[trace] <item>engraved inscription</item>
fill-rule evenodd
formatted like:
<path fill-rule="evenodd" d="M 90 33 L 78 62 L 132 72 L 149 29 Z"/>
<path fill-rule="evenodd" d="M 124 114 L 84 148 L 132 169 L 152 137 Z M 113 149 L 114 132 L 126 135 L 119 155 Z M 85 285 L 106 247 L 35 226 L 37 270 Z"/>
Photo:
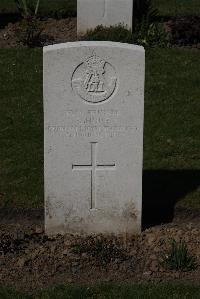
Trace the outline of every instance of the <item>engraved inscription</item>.
<path fill-rule="evenodd" d="M 113 125 L 118 123 L 118 121 L 120 114 L 118 110 L 111 109 L 109 110 L 101 110 L 103 109 L 93 110 L 83 111 L 75 109 L 76 110 L 67 110 L 66 113 L 68 126 L 69 125 L 108 125 L 112 124 Z"/>
<path fill-rule="evenodd" d="M 97 164 L 97 157 L 98 143 L 96 142 L 91 142 L 91 162 L 89 165 L 83 164 L 78 165 L 74 164 L 72 164 L 72 170 L 84 171 L 82 170 L 90 171 L 91 179 L 91 198 L 90 209 L 95 209 L 96 207 L 96 172 L 100 170 L 102 171 L 111 170 L 115 170 L 116 168 L 116 167 L 115 163 L 109 164 L 102 164 L 104 165 Z"/>
<path fill-rule="evenodd" d="M 136 127 L 128 126 L 83 126 L 79 125 L 81 126 L 72 126 L 68 127 L 64 126 L 48 126 L 48 130 L 53 133 L 63 133 L 65 136 L 75 138 L 75 137 L 79 137 L 106 138 L 110 138 L 122 136 L 126 134 L 128 132 L 132 132 L 137 129 L 134 128 Z"/>
<path fill-rule="evenodd" d="M 110 138 L 122 136 L 126 136 L 127 133 L 132 133 L 136 130 L 135 126 L 129 125 L 124 124 L 124 122 L 121 118 L 121 112 L 116 109 L 89 109 L 84 111 L 77 109 L 72 109 L 70 110 L 66 110 L 66 121 L 64 124 L 56 125 L 49 125 L 48 130 L 53 134 L 57 133 L 58 134 L 63 134 L 68 137 L 73 138 L 83 137 L 88 138 L 86 137 L 97 138 Z"/>
<path fill-rule="evenodd" d="M 109 63 L 97 56 L 93 55 L 80 64 L 75 70 L 72 76 L 72 88 L 81 98 L 87 102 L 95 104 L 108 100 L 113 94 L 116 89 L 117 85 L 117 78 L 116 73 L 113 66 Z"/>

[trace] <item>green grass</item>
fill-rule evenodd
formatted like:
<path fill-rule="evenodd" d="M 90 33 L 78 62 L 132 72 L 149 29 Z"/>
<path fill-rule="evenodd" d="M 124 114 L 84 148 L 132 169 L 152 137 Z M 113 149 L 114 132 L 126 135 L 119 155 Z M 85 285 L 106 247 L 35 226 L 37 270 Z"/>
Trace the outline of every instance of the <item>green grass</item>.
<path fill-rule="evenodd" d="M 0 108 L 0 142 L 1 146 L 0 157 L 0 207 L 43 207 L 43 119 L 42 96 L 42 53 L 40 49 L 34 50 L 0 49 Z M 200 159 L 199 155 L 200 143 L 199 133 L 200 129 L 200 122 L 199 118 L 200 112 L 199 97 L 200 75 L 200 62 L 198 50 L 169 49 L 150 49 L 146 54 L 145 120 L 144 141 L 144 169 L 174 171 L 200 171 Z M 185 201 L 200 206 L 200 189 L 192 190 L 181 198 Z M 191 175 L 189 180 L 194 181 Z"/>
<path fill-rule="evenodd" d="M 164 16 L 174 16 L 178 14 L 185 15 L 200 15 L 200 7 L 199 0 L 152 0 L 154 5 L 159 11 L 159 15 Z M 68 10 L 69 15 L 75 15 L 76 13 L 76 0 L 41 0 L 40 11 L 41 14 L 48 14 L 56 11 L 63 10 L 67 12 Z M 14 13 L 17 11 L 15 5 L 14 0 L 1 0 L 0 3 L 0 12 Z M 28 0 L 34 3 L 35 0 Z"/>
<path fill-rule="evenodd" d="M 61 13 L 61 11 L 64 15 L 75 16 L 76 14 L 76 0 L 40 0 L 39 13 L 39 14 L 44 15 L 54 15 L 55 12 Z M 5 13 L 15 13 L 17 12 L 17 8 L 15 4 L 14 0 L 0 0 L 0 12 Z M 29 0 L 29 3 L 34 4 L 36 3 L 36 0 Z"/>
<path fill-rule="evenodd" d="M 160 190 L 159 197 L 161 202 L 161 198 L 169 201 L 173 199 L 179 200 L 179 204 L 188 207 L 200 207 L 200 190 L 199 186 L 200 178 L 200 140 L 199 136 L 200 126 L 200 121 L 199 117 L 200 113 L 199 95 L 200 77 L 200 65 L 199 52 L 194 50 L 174 49 L 159 49 L 157 50 L 151 50 L 146 52 L 146 71 L 145 116 L 144 139 L 144 169 L 155 170 L 162 169 L 157 176 L 158 185 L 156 190 Z M 151 181 L 149 176 L 147 180 Z"/>
<path fill-rule="evenodd" d="M 145 120 L 144 167 L 147 169 L 169 169 L 173 170 L 182 169 L 200 169 L 200 158 L 199 154 L 200 144 L 199 132 L 200 128 L 200 121 L 199 117 L 200 113 L 199 97 L 200 75 L 200 54 L 198 50 L 170 49 L 159 49 L 146 51 L 146 83 L 145 106 Z"/>
<path fill-rule="evenodd" d="M 18 292 L 2 289 L 0 289 L 0 299 L 13 299 L 11 298 L 20 299 L 82 299 L 136 299 L 191 299 L 199 299 L 200 290 L 200 286 L 177 284 L 137 284 L 138 285 L 122 284 L 115 285 L 107 284 L 102 285 L 94 286 L 91 287 L 83 286 L 69 286 L 61 286 L 38 292 L 33 295 L 29 295 L 17 293 Z"/>
<path fill-rule="evenodd" d="M 0 50 L 0 92 L 1 96 L 0 101 L 1 112 L 0 121 L 0 141 L 1 145 L 0 158 L 0 174 L 1 178 L 0 185 L 2 205 L 7 205 L 7 200 L 11 206 L 13 202 L 20 206 L 37 206 L 42 204 L 43 196 L 43 129 L 42 86 L 42 52 L 37 50 Z"/>
<path fill-rule="evenodd" d="M 199 15 L 200 17 L 200 4 L 199 0 L 152 0 L 152 1 L 154 5 L 158 10 L 159 11 L 159 15 L 163 16 L 167 16 L 186 15 Z"/>

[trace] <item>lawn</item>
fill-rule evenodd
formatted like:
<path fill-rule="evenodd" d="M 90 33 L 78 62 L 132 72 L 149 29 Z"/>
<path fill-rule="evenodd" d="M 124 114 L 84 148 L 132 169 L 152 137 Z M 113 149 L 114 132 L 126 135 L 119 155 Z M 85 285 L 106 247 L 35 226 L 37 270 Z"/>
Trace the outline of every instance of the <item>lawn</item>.
<path fill-rule="evenodd" d="M 1 183 L 0 181 L 1 199 L 1 205 L 7 205 L 12 206 L 14 202 L 18 205 L 29 206 L 37 206 L 42 205 L 43 197 L 43 129 L 42 125 L 43 121 L 42 94 L 42 50 L 4 50 L 0 49 L 0 86 L 1 96 L 0 100 L 1 112 L 0 122 L 1 126 L 0 137 L 1 142 L 0 163 Z"/>
<path fill-rule="evenodd" d="M 39 14 L 44 15 L 52 15 L 52 16 L 56 13 L 65 15 L 74 16 L 76 15 L 76 0 L 41 0 L 40 3 L 39 10 Z M 0 12 L 5 13 L 15 13 L 17 12 L 17 8 L 15 3 L 14 0 L 0 0 Z M 36 0 L 30 0 L 27 2 L 34 6 L 36 2 Z"/>
<path fill-rule="evenodd" d="M 199 0 L 152 0 L 153 3 L 156 8 L 158 9 L 160 17 L 161 16 L 167 16 L 186 15 L 200 15 L 200 4 Z"/>
<path fill-rule="evenodd" d="M 175 174 L 180 174 L 178 180 L 179 188 L 184 189 L 186 185 L 199 180 L 200 168 L 200 159 L 199 155 L 200 141 L 199 135 L 200 127 L 199 117 L 200 113 L 199 97 L 200 75 L 200 62 L 198 50 L 174 49 L 151 49 L 146 52 L 146 72 L 144 150 L 144 174 L 147 170 L 158 171 L 166 172 L 168 176 L 175 175 L 171 180 L 175 188 L 177 184 Z M 42 95 L 42 49 L 31 50 L 0 49 L 0 90 L 1 94 L 0 103 L 0 141 L 1 145 L 0 158 L 0 191 L 1 207 L 43 207 L 43 118 Z M 191 203 L 196 206 L 200 206 L 200 191 L 197 187 L 188 189 L 187 194 L 183 193 L 179 198 L 184 202 Z"/>
<path fill-rule="evenodd" d="M 70 287 L 64 286 L 60 286 L 47 290 L 38 292 L 33 295 L 21 294 L 10 290 L 0 289 L 0 299 L 13 299 L 11 298 L 20 299 L 70 299 L 74 298 L 79 299 L 125 299 L 163 299 L 188 299 L 192 298 L 195 299 L 199 299 L 200 290 L 200 286 L 189 285 L 163 284 L 155 284 L 157 285 L 149 284 L 132 285 L 128 284 L 121 284 L 116 285 L 106 284 L 107 285 L 89 286 L 91 287 L 83 286 Z"/>
<path fill-rule="evenodd" d="M 159 15 L 164 16 L 174 16 L 178 14 L 185 15 L 200 15 L 200 9 L 199 0 L 152 0 L 153 4 L 159 10 Z M 52 15 L 55 12 L 62 12 L 66 15 L 70 15 L 74 16 L 76 13 L 76 0 L 41 0 L 40 9 L 40 14 L 48 14 Z M 0 12 L 13 13 L 17 12 L 16 7 L 14 0 L 0 0 Z M 37 0 L 28 0 L 33 3 Z"/>

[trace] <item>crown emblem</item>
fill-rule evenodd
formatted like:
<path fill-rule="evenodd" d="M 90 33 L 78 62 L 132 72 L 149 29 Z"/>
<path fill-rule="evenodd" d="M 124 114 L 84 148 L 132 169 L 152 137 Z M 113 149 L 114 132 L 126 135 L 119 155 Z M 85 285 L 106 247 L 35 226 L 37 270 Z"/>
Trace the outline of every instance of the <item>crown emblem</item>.
<path fill-rule="evenodd" d="M 86 60 L 86 62 L 85 63 L 87 68 L 91 70 L 94 70 L 103 69 L 105 65 L 105 61 L 103 60 L 99 57 L 95 55 L 90 57 Z"/>

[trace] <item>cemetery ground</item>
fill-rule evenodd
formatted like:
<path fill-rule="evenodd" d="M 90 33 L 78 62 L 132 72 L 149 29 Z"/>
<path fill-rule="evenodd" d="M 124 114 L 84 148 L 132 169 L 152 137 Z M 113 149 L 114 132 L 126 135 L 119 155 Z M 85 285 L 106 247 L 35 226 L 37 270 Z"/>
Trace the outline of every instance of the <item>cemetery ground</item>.
<path fill-rule="evenodd" d="M 128 283 L 163 282 L 173 281 L 199 284 L 200 274 L 200 225 L 199 221 L 200 213 L 199 190 L 200 170 L 199 150 L 200 146 L 199 133 L 199 90 L 200 72 L 199 49 L 157 49 L 146 50 L 145 122 L 144 139 L 143 207 L 143 233 L 137 236 L 101 236 L 85 237 L 68 235 L 49 238 L 44 235 L 43 224 L 43 118 L 42 95 L 42 49 L 1 49 L 0 54 L 1 118 L 1 150 L 0 154 L 1 174 L 1 208 L 0 212 L 1 256 L 1 284 L 22 291 L 31 291 L 49 287 L 59 284 L 66 284 L 106 282 L 124 282 Z M 182 240 L 187 244 L 189 255 L 194 256 L 197 267 L 190 271 L 171 270 L 162 263 L 163 257 L 167 255 L 172 239 L 178 242 Z M 150 292 L 157 292 L 157 288 L 149 291 L 150 285 L 144 287 L 139 291 Z M 198 289 L 194 288 L 194 297 Z M 70 293 L 74 290 L 66 289 Z M 164 284 L 163 288 L 169 288 Z M 78 288 L 73 292 L 79 292 Z"/>
<path fill-rule="evenodd" d="M 182 45 L 200 48 L 199 36 L 200 28 L 200 11 L 199 0 L 193 0 L 189 1 L 185 0 L 179 1 L 172 0 L 168 1 L 160 0 L 152 0 L 154 7 L 158 10 L 157 14 L 154 18 L 156 22 L 163 25 L 167 34 L 172 35 L 173 45 Z M 45 46 L 49 44 L 73 41 L 77 41 L 76 30 L 76 0 L 62 0 L 56 1 L 52 0 L 48 1 L 48 6 L 46 0 L 41 0 L 37 16 L 39 21 L 33 31 L 36 36 L 41 31 L 36 40 L 32 46 Z M 14 0 L 1 0 L 0 7 L 0 48 L 20 47 L 24 47 L 23 40 L 25 35 L 20 33 L 21 31 L 32 30 L 31 25 L 21 24 L 22 17 L 17 10 Z M 155 28 L 151 33 L 153 38 L 156 38 Z M 35 3 L 34 0 L 30 0 L 29 3 Z M 133 43 L 137 43 L 134 39 Z"/>
<path fill-rule="evenodd" d="M 0 49 L 0 145 L 0 265 L 0 298 L 65 298 L 135 298 L 199 298 L 200 288 L 200 161 L 199 156 L 200 140 L 199 135 L 200 123 L 199 119 L 200 111 L 199 99 L 200 67 L 199 50 L 192 48 L 155 48 L 146 50 L 145 108 L 143 189 L 143 228 L 141 236 L 97 236 L 85 237 L 68 235 L 49 238 L 44 234 L 43 155 L 42 57 L 42 49 L 32 49 L 16 48 L 17 43 L 11 23 L 0 31 L 0 47 L 12 47 L 12 49 Z M 47 26 L 44 32 L 49 43 L 72 41 L 76 41 L 76 21 L 73 1 L 69 1 L 71 4 L 70 13 L 63 18 L 46 19 Z M 176 16 L 177 12 L 199 16 L 199 0 L 190 1 L 184 0 L 180 4 L 174 1 L 155 0 L 161 18 Z M 173 269 L 173 261 L 166 263 L 172 240 L 178 243 L 184 241 L 188 250 L 188 255 L 195 258 L 195 267 L 190 267 L 188 262 L 184 269 Z M 15 8 L 11 1 L 1 0 L 0 10 L 5 11 L 5 2 L 8 13 L 15 13 Z M 62 6 L 51 9 L 59 12 Z M 56 2 L 52 0 L 52 4 L 61 4 L 62 0 Z M 46 8 L 43 0 L 42 7 L 44 12 Z M 181 258 L 178 254 L 177 261 Z"/>

